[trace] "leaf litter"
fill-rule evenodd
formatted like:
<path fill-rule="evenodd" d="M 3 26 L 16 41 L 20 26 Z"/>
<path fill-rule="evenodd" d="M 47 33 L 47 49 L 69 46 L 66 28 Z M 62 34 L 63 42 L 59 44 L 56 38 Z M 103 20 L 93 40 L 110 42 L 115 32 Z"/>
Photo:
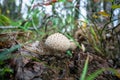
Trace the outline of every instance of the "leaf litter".
<path fill-rule="evenodd" d="M 111 67 L 114 68 L 118 68 L 119 71 L 119 64 L 117 67 L 116 64 L 120 63 L 119 60 L 115 60 L 109 59 L 99 56 L 87 51 L 88 52 L 83 52 L 82 50 L 78 49 L 77 49 L 73 51 L 72 52 L 73 55 L 72 58 L 65 53 L 57 51 L 51 51 L 43 46 L 42 47 L 43 43 L 41 42 L 36 41 L 31 44 L 26 45 L 22 47 L 16 51 L 11 54 L 16 54 L 16 56 L 15 57 L 5 61 L 9 67 L 11 67 L 14 73 L 13 75 L 8 75 L 6 76 L 10 79 L 8 80 L 79 80 L 80 76 L 82 72 L 87 55 L 91 55 L 90 56 L 88 67 L 88 70 L 87 75 L 89 75 L 99 69 L 103 68 L 107 68 Z M 114 75 L 110 72 L 109 71 L 105 71 L 94 80 L 119 80 L 119 77 Z M 11 44 L 12 46 L 17 43 L 15 41 L 11 41 L 14 42 Z M 54 55 L 55 54 L 63 54 L 61 55 Z M 2 46 L 1 49 L 2 50 L 4 46 Z M 46 54 L 46 53 L 50 53 L 51 54 Z M 51 55 L 52 53 L 53 55 Z"/>

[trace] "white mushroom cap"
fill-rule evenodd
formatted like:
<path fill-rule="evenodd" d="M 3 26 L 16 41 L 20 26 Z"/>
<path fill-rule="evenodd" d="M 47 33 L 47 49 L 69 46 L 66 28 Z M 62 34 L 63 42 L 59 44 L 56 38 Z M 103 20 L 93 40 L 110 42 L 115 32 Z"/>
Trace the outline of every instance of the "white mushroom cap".
<path fill-rule="evenodd" d="M 67 37 L 60 33 L 55 33 L 51 35 L 46 39 L 45 44 L 47 46 L 52 49 L 58 50 L 61 51 L 65 51 L 69 49 L 70 47 L 70 41 Z"/>

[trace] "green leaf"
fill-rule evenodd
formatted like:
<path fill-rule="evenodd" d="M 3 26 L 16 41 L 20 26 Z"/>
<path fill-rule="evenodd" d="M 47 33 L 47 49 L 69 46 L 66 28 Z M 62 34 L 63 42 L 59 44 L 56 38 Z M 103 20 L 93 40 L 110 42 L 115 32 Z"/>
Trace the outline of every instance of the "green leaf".
<path fill-rule="evenodd" d="M 96 34 L 93 28 L 94 27 L 90 27 L 90 30 L 93 36 L 97 35 Z"/>
<path fill-rule="evenodd" d="M 79 80 L 85 80 L 85 79 L 87 72 L 88 67 L 89 55 L 88 55 L 86 60 L 85 63 L 81 77 Z"/>
<path fill-rule="evenodd" d="M 93 73 L 86 78 L 86 80 L 95 80 L 96 77 L 104 71 L 105 71 L 104 67 L 103 69 L 98 70 Z"/>
<path fill-rule="evenodd" d="M 1 69 L 0 70 L 0 75 L 2 76 L 6 74 L 7 73 L 13 73 L 13 70 L 9 68 L 5 67 Z"/>
<path fill-rule="evenodd" d="M 5 26 L 10 25 L 11 21 L 9 18 L 4 15 L 0 15 L 0 25 L 1 25 Z"/>
<path fill-rule="evenodd" d="M 30 28 L 32 24 L 30 22 L 26 22 L 24 25 L 25 30 L 28 30 L 29 26 Z"/>
<path fill-rule="evenodd" d="M 15 26 L 20 26 L 21 25 L 23 21 L 21 20 L 17 20 L 19 21 L 12 21 L 10 25 Z"/>
<path fill-rule="evenodd" d="M 65 2 L 67 0 L 57 0 L 60 2 Z"/>
<path fill-rule="evenodd" d="M 112 4 L 112 9 L 120 8 L 120 5 L 114 4 L 113 6 Z"/>
<path fill-rule="evenodd" d="M 94 45 L 94 49 L 103 55 L 102 51 L 99 49 L 97 45 Z"/>
<path fill-rule="evenodd" d="M 73 56 L 70 50 L 68 50 L 67 53 L 71 58 Z"/>
<path fill-rule="evenodd" d="M 86 80 L 95 80 L 95 78 L 99 76 L 99 75 L 105 71 L 109 71 L 113 73 L 112 74 L 116 75 L 114 76 L 120 77 L 120 73 L 115 69 L 111 68 L 104 68 L 100 69 L 96 71 L 87 77 L 86 76 Z"/>
<path fill-rule="evenodd" d="M 22 46 L 20 45 L 16 45 L 10 48 L 11 49 L 6 49 L 2 52 L 0 54 L 0 60 L 2 61 L 7 59 L 10 58 L 12 52 L 16 50 Z"/>
<path fill-rule="evenodd" d="M 114 69 L 112 68 L 108 68 L 107 70 L 112 72 L 112 74 L 113 74 L 119 78 L 120 80 L 120 74 L 119 70 Z"/>
<path fill-rule="evenodd" d="M 115 0 L 105 0 L 103 1 L 109 2 L 113 2 Z"/>

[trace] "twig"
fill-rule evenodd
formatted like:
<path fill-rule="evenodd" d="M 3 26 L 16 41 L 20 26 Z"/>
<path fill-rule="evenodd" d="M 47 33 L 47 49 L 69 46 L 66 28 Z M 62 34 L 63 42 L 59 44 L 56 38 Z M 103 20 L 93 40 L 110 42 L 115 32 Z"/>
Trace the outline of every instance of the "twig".
<path fill-rule="evenodd" d="M 19 27 L 15 26 L 0 26 L 0 29 L 21 29 Z M 29 30 L 35 30 L 35 28 L 31 27 L 29 28 L 27 29 Z M 38 28 L 37 27 L 37 29 L 38 29 Z"/>

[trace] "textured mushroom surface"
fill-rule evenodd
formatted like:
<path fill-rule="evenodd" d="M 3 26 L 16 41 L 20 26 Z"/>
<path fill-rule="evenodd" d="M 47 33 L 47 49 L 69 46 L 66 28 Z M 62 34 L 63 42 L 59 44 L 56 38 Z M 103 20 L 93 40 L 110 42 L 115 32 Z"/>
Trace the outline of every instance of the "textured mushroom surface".
<path fill-rule="evenodd" d="M 70 48 L 71 50 L 75 50 L 77 48 L 77 44 L 76 46 L 75 42 L 71 41 L 70 44 Z"/>
<path fill-rule="evenodd" d="M 46 39 L 45 44 L 47 46 L 52 49 L 63 51 L 65 51 L 69 49 L 70 47 L 70 41 L 67 37 L 60 33 L 55 33 L 51 35 Z"/>

